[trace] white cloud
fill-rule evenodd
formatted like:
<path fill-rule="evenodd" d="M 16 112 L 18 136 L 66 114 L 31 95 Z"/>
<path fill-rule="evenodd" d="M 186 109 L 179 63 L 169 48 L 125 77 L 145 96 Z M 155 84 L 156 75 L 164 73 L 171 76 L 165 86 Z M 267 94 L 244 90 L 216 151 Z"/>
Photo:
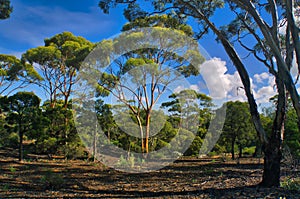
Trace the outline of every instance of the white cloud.
<path fill-rule="evenodd" d="M 179 93 L 184 90 L 187 89 L 182 86 L 179 86 L 177 87 L 172 91 L 175 93 Z"/>
<path fill-rule="evenodd" d="M 294 78 L 297 78 L 298 72 L 298 67 L 296 66 L 298 66 L 296 62 L 295 55 L 292 63 L 291 73 Z"/>
<path fill-rule="evenodd" d="M 220 58 L 212 58 L 212 59 L 205 62 L 200 66 L 200 72 L 204 79 L 208 89 L 210 93 L 210 96 L 214 98 L 230 98 L 237 97 L 237 91 L 241 86 L 242 88 L 242 83 L 239 76 L 237 72 L 233 74 L 226 74 L 227 71 L 226 62 L 221 60 Z"/>
<path fill-rule="evenodd" d="M 232 101 L 247 101 L 246 97 L 241 80 L 237 71 L 232 74 L 228 74 L 227 71 L 226 62 L 218 58 L 214 58 L 207 61 L 200 66 L 200 72 L 203 77 L 205 81 L 209 91 L 209 95 L 215 99 L 224 99 Z M 258 104 L 259 103 L 263 103 L 268 102 L 270 97 L 274 96 L 276 94 L 275 81 L 274 77 L 270 73 L 264 72 L 260 74 L 256 74 L 252 77 L 255 79 L 250 78 L 251 87 L 252 87 L 253 94 Z"/>
<path fill-rule="evenodd" d="M 262 83 L 265 79 L 269 79 L 270 75 L 268 73 L 264 72 L 260 74 L 256 74 L 255 73 L 254 78 L 257 83 Z"/>
<path fill-rule="evenodd" d="M 186 87 L 181 85 L 176 87 L 173 91 L 174 93 L 178 93 L 184 90 L 189 89 L 194 90 L 198 92 L 200 91 L 199 86 L 194 84 L 193 85 L 189 85 L 189 87 Z"/>
<path fill-rule="evenodd" d="M 195 90 L 195 91 L 199 92 L 199 88 L 198 85 L 191 85 L 190 88 L 191 90 Z"/>
<path fill-rule="evenodd" d="M 273 86 L 265 86 L 261 88 L 256 92 L 254 92 L 254 96 L 258 104 L 259 103 L 264 103 L 269 102 L 269 99 L 275 95 L 276 95 L 276 92 Z"/>

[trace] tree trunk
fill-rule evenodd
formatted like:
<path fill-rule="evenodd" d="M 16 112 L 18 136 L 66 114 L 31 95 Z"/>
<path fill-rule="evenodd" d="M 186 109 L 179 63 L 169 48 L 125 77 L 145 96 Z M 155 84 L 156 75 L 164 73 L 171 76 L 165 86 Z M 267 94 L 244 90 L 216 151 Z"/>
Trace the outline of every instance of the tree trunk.
<path fill-rule="evenodd" d="M 145 149 L 145 153 L 148 154 L 149 150 L 149 142 L 150 126 L 150 115 L 148 112 L 146 115 L 146 128 L 145 143 L 144 142 Z"/>
<path fill-rule="evenodd" d="M 253 157 L 262 157 L 262 147 L 260 141 L 257 141 L 255 151 L 253 155 Z"/>
<path fill-rule="evenodd" d="M 263 179 L 260 185 L 266 187 L 280 187 L 280 164 L 282 155 L 281 152 L 282 137 L 281 136 L 284 126 L 284 121 L 286 109 L 286 102 L 285 87 L 283 82 L 280 78 L 280 69 L 279 73 L 276 77 L 276 82 L 278 93 L 278 99 L 275 119 L 274 120 L 272 132 L 269 143 L 265 146 L 264 151 L 264 168 Z"/>
<path fill-rule="evenodd" d="M 239 145 L 239 158 L 242 158 L 242 147 L 243 146 Z"/>
<path fill-rule="evenodd" d="M 264 151 L 264 166 L 263 179 L 260 185 L 264 187 L 279 187 L 280 185 L 280 169 L 281 153 L 280 148 L 278 143 L 270 143 Z"/>
<path fill-rule="evenodd" d="M 140 119 L 140 117 L 138 114 L 136 117 L 138 121 L 139 129 L 140 127 L 140 132 L 141 146 L 141 152 L 144 153 L 145 151 L 144 138 L 143 134 L 144 134 L 142 123 Z"/>
<path fill-rule="evenodd" d="M 21 129 L 19 132 L 19 140 L 20 138 L 19 143 L 19 161 L 22 162 L 23 158 L 23 132 Z"/>
<path fill-rule="evenodd" d="M 96 141 L 97 139 L 97 132 L 98 124 L 98 120 L 96 120 L 95 129 L 94 133 L 93 134 L 93 162 L 97 161 L 96 160 L 96 149 L 97 145 L 96 147 L 97 143 Z"/>
<path fill-rule="evenodd" d="M 235 152 L 234 148 L 235 140 L 233 137 L 231 144 L 231 150 L 232 160 L 235 160 Z"/>

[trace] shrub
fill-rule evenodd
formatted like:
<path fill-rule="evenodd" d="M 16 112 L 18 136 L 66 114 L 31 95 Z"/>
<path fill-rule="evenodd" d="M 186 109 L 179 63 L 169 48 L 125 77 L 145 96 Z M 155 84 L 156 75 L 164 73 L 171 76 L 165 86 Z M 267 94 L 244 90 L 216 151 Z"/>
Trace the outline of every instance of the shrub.
<path fill-rule="evenodd" d="M 128 167 L 133 168 L 135 165 L 135 158 L 133 154 L 132 153 L 128 159 L 127 159 L 123 157 L 125 156 L 121 155 L 119 160 L 118 161 L 117 165 L 124 168 Z"/>
<path fill-rule="evenodd" d="M 53 190 L 61 188 L 64 182 L 64 180 L 61 174 L 56 173 L 51 170 L 46 170 L 44 175 L 41 178 L 41 182 L 45 189 L 48 189 Z"/>
<path fill-rule="evenodd" d="M 8 136 L 7 145 L 8 146 L 13 148 L 17 148 L 19 144 L 19 135 L 16 133 L 12 133 Z"/>
<path fill-rule="evenodd" d="M 255 152 L 256 146 L 251 146 L 253 147 L 245 147 L 243 150 L 243 154 L 248 155 L 253 155 Z"/>
<path fill-rule="evenodd" d="M 208 156 L 211 157 L 218 155 L 218 153 L 214 151 L 210 152 L 209 151 Z"/>
<path fill-rule="evenodd" d="M 37 144 L 37 149 L 39 152 L 39 153 L 43 152 L 41 153 L 54 154 L 56 152 L 57 146 L 57 139 L 52 137 L 48 137 L 50 138 L 46 139 L 41 142 Z"/>
<path fill-rule="evenodd" d="M 125 156 L 121 155 L 118 161 L 117 165 L 121 167 L 125 167 L 128 166 L 128 161 L 123 157 Z"/>
<path fill-rule="evenodd" d="M 281 183 L 281 187 L 282 187 L 287 190 L 292 191 L 300 191 L 300 178 L 288 178 L 284 180 Z"/>

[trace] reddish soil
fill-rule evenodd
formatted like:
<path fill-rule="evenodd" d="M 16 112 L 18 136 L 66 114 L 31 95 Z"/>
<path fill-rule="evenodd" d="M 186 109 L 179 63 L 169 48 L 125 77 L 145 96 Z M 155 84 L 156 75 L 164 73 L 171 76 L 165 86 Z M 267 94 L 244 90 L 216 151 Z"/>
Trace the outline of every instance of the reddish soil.
<path fill-rule="evenodd" d="M 260 188 L 256 186 L 261 180 L 262 172 L 262 167 L 261 160 L 253 158 L 247 158 L 241 159 L 239 164 L 235 161 L 229 161 L 223 162 L 218 159 L 207 158 L 203 159 L 187 158 L 178 160 L 173 164 L 155 172 L 138 174 L 124 173 L 106 167 L 100 163 L 89 162 L 78 160 L 74 161 L 56 160 L 38 160 L 25 161 L 20 164 L 17 160 L 17 154 L 11 150 L 5 149 L 0 149 L 0 198 L 90 198 L 281 198 L 300 198 L 300 190 L 294 191 L 281 188 L 276 188 L 270 189 L 264 188 Z M 296 176 L 300 176 L 300 172 L 296 170 L 283 169 L 282 181 Z"/>

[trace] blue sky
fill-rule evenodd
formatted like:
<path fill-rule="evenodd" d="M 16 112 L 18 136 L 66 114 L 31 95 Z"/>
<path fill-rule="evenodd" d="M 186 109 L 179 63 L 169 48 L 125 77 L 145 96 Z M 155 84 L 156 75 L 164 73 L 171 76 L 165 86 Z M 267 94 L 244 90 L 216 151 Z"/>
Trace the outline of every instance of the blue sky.
<path fill-rule="evenodd" d="M 103 14 L 98 7 L 98 0 L 90 0 L 86 1 L 72 0 L 11 0 L 14 10 L 11 16 L 8 20 L 0 20 L 0 54 L 11 54 L 19 57 L 28 49 L 43 45 L 43 40 L 53 36 L 64 31 L 69 31 L 78 36 L 82 36 L 93 42 L 98 42 L 119 33 L 121 28 L 126 22 L 122 14 L 124 10 L 120 7 L 111 10 L 109 15 Z M 226 90 L 227 96 L 231 101 L 236 99 L 245 100 L 242 90 L 238 95 L 236 88 L 241 85 L 238 75 L 235 71 L 234 67 L 224 51 L 221 45 L 215 41 L 215 36 L 210 34 L 205 36 L 200 42 L 201 46 L 207 51 L 211 58 L 205 64 L 204 71 L 207 75 L 212 77 L 217 74 L 225 81 L 222 83 Z M 273 79 L 260 64 L 250 57 L 245 60 L 246 65 L 251 66 L 249 71 L 253 84 L 254 93 L 258 99 L 258 103 L 265 103 L 269 97 L 274 94 Z M 218 13 L 213 17 L 217 24 L 229 19 L 230 14 L 227 9 L 216 12 Z M 201 82 L 193 82 L 192 88 L 196 89 L 201 87 Z M 218 93 L 218 82 L 214 82 L 214 78 L 210 78 Z M 216 65 L 220 67 L 217 71 L 212 69 L 211 65 Z M 240 56 L 246 56 L 246 53 Z"/>
<path fill-rule="evenodd" d="M 11 0 L 14 10 L 11 16 L 8 20 L 1 20 L 0 23 L 1 30 L 0 37 L 1 45 L 0 49 L 1 53 L 18 55 L 30 48 L 42 45 L 45 38 L 51 37 L 58 33 L 65 31 L 73 32 L 75 35 L 82 36 L 93 42 L 97 42 L 104 38 L 109 37 L 114 34 L 118 33 L 122 25 L 126 22 L 122 14 L 122 9 L 115 9 L 110 16 L 103 14 L 97 6 L 98 2 L 97 0 L 82 1 L 77 0 L 73 1 L 69 0 L 28 0 L 24 1 L 16 0 Z"/>

